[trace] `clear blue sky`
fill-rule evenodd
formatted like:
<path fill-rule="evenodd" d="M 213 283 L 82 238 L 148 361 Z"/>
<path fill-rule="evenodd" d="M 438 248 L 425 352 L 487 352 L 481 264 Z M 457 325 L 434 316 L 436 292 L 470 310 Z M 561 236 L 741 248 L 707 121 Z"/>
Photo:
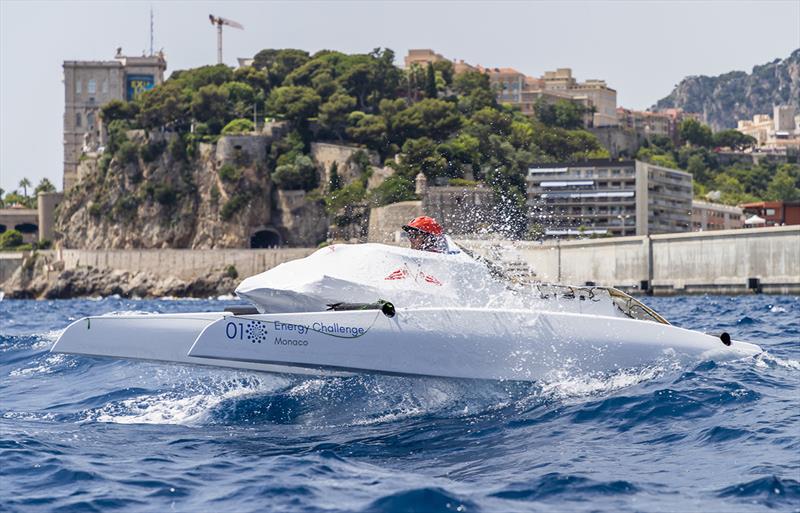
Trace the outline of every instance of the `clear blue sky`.
<path fill-rule="evenodd" d="M 800 0 L 770 1 L 687 1 L 657 2 L 634 1 L 400 2 L 310 2 L 180 2 L 22 1 L 0 0 L 0 188 L 13 190 L 23 176 L 36 183 L 44 176 L 61 187 L 63 90 L 61 65 L 64 60 L 111 59 L 117 46 L 133 56 L 149 47 L 149 7 L 155 11 L 155 48 L 165 48 L 169 71 L 216 62 L 216 35 L 207 18 L 210 13 L 237 20 L 245 26 L 245 31 L 228 30 L 225 34 L 225 61 L 233 66 L 236 56 L 253 56 L 259 49 L 293 47 L 314 51 L 324 48 L 363 53 L 380 46 L 394 49 L 399 61 L 409 48 L 432 48 L 446 56 L 488 66 L 509 66 L 534 76 L 557 67 L 571 67 L 578 79 L 601 78 L 618 91 L 619 105 L 643 110 L 668 93 L 685 75 L 714 75 L 733 70 L 751 71 L 752 66 L 787 56 L 800 45 Z"/>

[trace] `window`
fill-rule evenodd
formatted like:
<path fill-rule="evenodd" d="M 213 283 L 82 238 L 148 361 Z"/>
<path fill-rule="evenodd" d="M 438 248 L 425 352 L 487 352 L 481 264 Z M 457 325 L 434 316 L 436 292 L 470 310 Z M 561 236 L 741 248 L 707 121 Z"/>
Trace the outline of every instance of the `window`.
<path fill-rule="evenodd" d="M 769 208 L 767 208 L 766 211 L 766 215 L 771 216 L 775 215 L 775 209 Z"/>
<path fill-rule="evenodd" d="M 96 82 L 94 79 L 90 79 L 87 86 L 87 90 L 89 94 L 95 94 L 96 92 Z"/>
<path fill-rule="evenodd" d="M 81 94 L 82 92 L 82 83 L 79 79 L 77 82 L 76 80 L 76 88 L 75 90 L 76 94 Z"/>
<path fill-rule="evenodd" d="M 102 84 L 102 93 L 108 94 L 108 80 L 104 80 Z"/>
<path fill-rule="evenodd" d="M 82 124 L 82 118 L 80 113 L 78 111 L 75 115 L 75 125 L 76 127 L 80 127 Z"/>

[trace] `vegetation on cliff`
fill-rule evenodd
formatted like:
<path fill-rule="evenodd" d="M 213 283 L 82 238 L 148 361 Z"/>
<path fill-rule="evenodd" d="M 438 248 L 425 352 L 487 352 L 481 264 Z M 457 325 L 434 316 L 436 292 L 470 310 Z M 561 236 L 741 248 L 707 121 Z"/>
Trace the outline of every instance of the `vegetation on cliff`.
<path fill-rule="evenodd" d="M 667 137 L 654 137 L 647 141 L 637 154 L 637 159 L 672 168 L 685 170 L 693 175 L 696 196 L 702 197 L 713 191 L 719 191 L 721 202 L 734 205 L 747 202 L 763 200 L 776 200 L 793 201 L 800 200 L 800 167 L 796 164 L 778 164 L 768 161 L 757 164 L 750 162 L 723 163 L 714 148 L 725 147 L 739 149 L 750 146 L 754 143 L 753 139 L 734 130 L 729 130 L 713 133 L 709 127 L 693 119 L 687 119 L 679 127 L 680 140 L 677 146 Z"/>
<path fill-rule="evenodd" d="M 592 134 L 577 127 L 570 113 L 551 109 L 540 119 L 531 119 L 497 104 L 487 76 L 479 73 L 454 74 L 451 63 L 406 70 L 394 66 L 394 53 L 389 49 L 351 55 L 325 50 L 312 55 L 300 49 L 259 51 L 252 66 L 234 70 L 221 65 L 174 72 L 167 81 L 129 103 L 114 101 L 103 107 L 102 116 L 109 132 L 109 142 L 96 174 L 83 186 L 91 201 L 92 215 L 120 222 L 146 204 L 189 217 L 196 215 L 199 203 L 219 197 L 225 187 L 230 194 L 217 213 L 224 220 L 233 220 L 233 215 L 251 204 L 273 182 L 278 189 L 316 191 L 331 209 L 344 200 L 376 204 L 413 197 L 414 177 L 422 171 L 430 180 L 469 179 L 484 181 L 497 191 L 498 205 L 504 218 L 520 220 L 510 231 L 524 233 L 524 179 L 528 164 L 534 161 L 562 161 L 608 156 Z M 198 144 L 215 141 L 220 135 L 248 132 L 254 115 L 289 121 L 293 130 L 272 145 L 265 161 L 252 164 L 250 180 L 235 169 L 219 170 L 220 181 L 204 195 L 192 197 L 199 186 L 191 170 L 198 160 Z M 322 182 L 309 154 L 311 141 L 330 140 L 359 145 L 378 154 L 379 158 L 395 168 L 397 176 L 377 191 L 367 191 L 367 174 L 355 183 L 342 184 L 338 189 Z M 143 137 L 128 141 L 124 134 L 130 129 L 143 129 Z M 154 173 L 154 163 L 170 164 L 170 173 Z M 172 246 L 187 244 L 186 239 L 173 238 L 164 242 Z M 167 143 L 158 135 L 167 132 L 171 137 Z"/>
<path fill-rule="evenodd" d="M 735 71 L 713 77 L 703 76 L 691 76 L 683 79 L 668 96 L 658 101 L 653 108 L 658 109 L 674 107 L 702 114 L 706 123 L 716 130 L 736 127 L 738 119 L 750 119 L 757 114 L 771 114 L 774 105 L 793 104 L 800 110 L 800 49 L 796 49 L 789 57 L 754 67 L 751 73 Z"/>

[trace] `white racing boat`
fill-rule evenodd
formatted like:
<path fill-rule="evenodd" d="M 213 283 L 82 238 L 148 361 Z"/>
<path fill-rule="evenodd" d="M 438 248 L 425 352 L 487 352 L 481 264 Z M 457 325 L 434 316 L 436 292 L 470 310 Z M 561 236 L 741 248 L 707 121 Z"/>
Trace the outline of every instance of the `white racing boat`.
<path fill-rule="evenodd" d="M 51 351 L 62 353 L 228 367 L 260 371 L 309 374 L 379 373 L 461 378 L 532 381 L 560 371 L 605 372 L 651 364 L 665 358 L 688 361 L 736 359 L 760 353 L 757 345 L 732 340 L 727 334 L 713 336 L 676 327 L 637 300 L 613 288 L 509 283 L 493 265 L 460 251 L 438 254 L 375 244 L 334 245 L 244 280 L 236 290 L 238 296 L 252 303 L 253 308 L 234 308 L 224 312 L 179 314 L 111 315 L 82 318 L 68 326 Z"/>

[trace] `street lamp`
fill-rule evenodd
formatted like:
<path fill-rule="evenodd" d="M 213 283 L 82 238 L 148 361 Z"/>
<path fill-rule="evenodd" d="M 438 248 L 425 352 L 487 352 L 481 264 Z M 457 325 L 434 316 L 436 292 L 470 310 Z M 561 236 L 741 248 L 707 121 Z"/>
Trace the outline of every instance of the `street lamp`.
<path fill-rule="evenodd" d="M 630 214 L 626 214 L 624 215 L 617 215 L 616 217 L 621 220 L 622 226 L 622 236 L 626 236 L 626 220 L 630 218 L 631 216 Z"/>

